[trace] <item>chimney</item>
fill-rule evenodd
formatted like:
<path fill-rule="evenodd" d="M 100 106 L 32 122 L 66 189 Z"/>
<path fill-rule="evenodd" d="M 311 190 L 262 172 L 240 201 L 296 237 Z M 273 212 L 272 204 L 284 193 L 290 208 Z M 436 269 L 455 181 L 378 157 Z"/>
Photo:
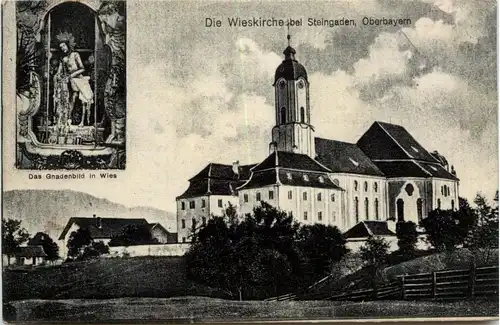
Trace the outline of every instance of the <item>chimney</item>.
<path fill-rule="evenodd" d="M 273 154 L 276 150 L 277 145 L 276 142 L 270 142 L 269 147 L 269 155 Z"/>
<path fill-rule="evenodd" d="M 233 173 L 239 177 L 239 170 L 240 164 L 239 166 L 239 162 L 238 160 L 233 162 L 232 167 Z"/>

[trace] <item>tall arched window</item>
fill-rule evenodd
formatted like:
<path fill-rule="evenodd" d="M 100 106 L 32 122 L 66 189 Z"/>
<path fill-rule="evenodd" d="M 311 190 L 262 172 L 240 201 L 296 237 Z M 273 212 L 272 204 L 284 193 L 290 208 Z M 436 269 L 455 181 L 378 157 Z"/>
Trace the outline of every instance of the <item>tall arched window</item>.
<path fill-rule="evenodd" d="M 282 107 L 280 112 L 281 120 L 280 119 L 281 123 L 281 124 L 285 124 L 286 122 L 286 108 L 284 107 Z"/>
<path fill-rule="evenodd" d="M 379 202 L 377 197 L 374 202 L 375 215 L 375 219 L 378 220 L 379 220 Z"/>
<path fill-rule="evenodd" d="M 374 182 L 374 192 L 378 192 L 378 183 L 376 182 Z"/>
<path fill-rule="evenodd" d="M 398 222 L 400 222 L 404 221 L 404 201 L 402 199 L 398 199 L 397 202 L 397 218 Z"/>
<path fill-rule="evenodd" d="M 355 197 L 354 201 L 354 205 L 355 213 L 356 223 L 360 222 L 359 221 L 359 201 L 358 197 Z"/>
<path fill-rule="evenodd" d="M 368 220 L 369 218 L 369 202 L 368 198 L 365 198 L 364 204 L 365 206 L 365 219 Z"/>
<path fill-rule="evenodd" d="M 417 213 L 419 222 L 421 220 L 422 220 L 423 213 L 422 209 L 423 205 L 422 200 L 420 197 L 416 202 L 417 206 Z"/>
<path fill-rule="evenodd" d="M 441 209 L 441 201 L 438 197 L 437 202 L 437 209 Z"/>
<path fill-rule="evenodd" d="M 300 110 L 300 122 L 303 123 L 305 122 L 305 112 L 304 107 L 301 107 Z"/>
<path fill-rule="evenodd" d="M 365 181 L 364 184 L 364 191 L 367 192 L 368 192 L 368 182 Z"/>
<path fill-rule="evenodd" d="M 455 208 L 455 202 L 453 199 L 451 202 L 451 208 L 454 212 Z"/>
<path fill-rule="evenodd" d="M 355 179 L 354 184 L 354 190 L 357 191 L 358 189 L 358 183 Z"/>

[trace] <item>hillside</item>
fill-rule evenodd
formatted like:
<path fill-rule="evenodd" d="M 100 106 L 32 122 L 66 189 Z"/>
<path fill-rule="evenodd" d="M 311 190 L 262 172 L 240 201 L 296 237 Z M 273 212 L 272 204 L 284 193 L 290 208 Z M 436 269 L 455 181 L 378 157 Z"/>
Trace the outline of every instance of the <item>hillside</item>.
<path fill-rule="evenodd" d="M 80 262 L 66 263 L 57 266 L 20 270 L 3 270 L 3 296 L 6 300 L 37 299 L 104 299 L 124 297 L 167 297 L 193 295 L 226 297 L 214 290 L 192 283 L 186 279 L 185 262 L 183 257 L 150 256 L 149 257 L 115 258 L 104 258 Z"/>
<path fill-rule="evenodd" d="M 41 231 L 46 232 L 55 239 L 59 236 L 62 230 L 70 217 L 81 216 L 92 216 L 92 214 L 103 216 L 108 216 L 130 218 L 144 218 L 150 222 L 158 222 L 164 226 L 167 230 L 176 232 L 176 218 L 175 213 L 165 211 L 149 207 L 135 207 L 129 208 L 123 205 L 85 193 L 68 190 L 12 190 L 3 193 L 3 217 L 22 220 L 22 225 L 33 235 L 37 232 Z"/>

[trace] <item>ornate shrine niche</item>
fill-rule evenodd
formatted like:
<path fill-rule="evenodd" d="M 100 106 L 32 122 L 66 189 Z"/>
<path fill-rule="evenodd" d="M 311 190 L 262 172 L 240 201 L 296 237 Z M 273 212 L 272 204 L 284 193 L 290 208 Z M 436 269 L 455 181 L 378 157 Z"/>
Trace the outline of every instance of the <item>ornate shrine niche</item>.
<path fill-rule="evenodd" d="M 123 1 L 54 1 L 21 1 L 16 4 L 18 48 L 17 53 L 16 85 L 17 95 L 17 167 L 21 169 L 125 169 L 126 81 L 125 77 L 126 59 L 126 7 Z"/>

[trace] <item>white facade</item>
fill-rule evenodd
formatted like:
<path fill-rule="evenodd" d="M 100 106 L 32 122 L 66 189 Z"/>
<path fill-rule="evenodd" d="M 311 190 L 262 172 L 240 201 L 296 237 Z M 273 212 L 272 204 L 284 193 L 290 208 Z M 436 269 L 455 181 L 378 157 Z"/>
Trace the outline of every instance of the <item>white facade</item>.
<path fill-rule="evenodd" d="M 200 225 L 207 221 L 212 215 L 219 216 L 223 215 L 225 208 L 227 208 L 230 202 L 233 206 L 238 206 L 238 197 L 230 195 L 206 195 L 202 196 L 189 198 L 181 198 L 177 199 L 177 225 L 178 241 L 181 243 L 191 241 L 190 237 L 192 234 L 192 230 L 193 224 Z"/>

